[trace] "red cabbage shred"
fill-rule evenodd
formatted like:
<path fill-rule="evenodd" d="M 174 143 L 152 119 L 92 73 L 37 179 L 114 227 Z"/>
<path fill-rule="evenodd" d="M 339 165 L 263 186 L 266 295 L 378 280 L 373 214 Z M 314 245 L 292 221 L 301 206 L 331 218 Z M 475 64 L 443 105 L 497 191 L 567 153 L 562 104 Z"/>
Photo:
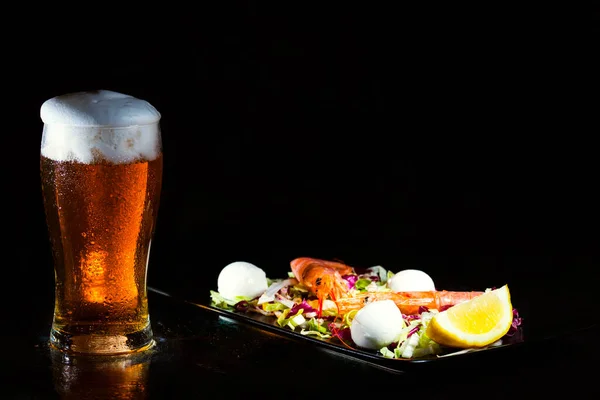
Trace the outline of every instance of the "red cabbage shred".
<path fill-rule="evenodd" d="M 293 316 L 297 314 L 301 309 L 304 310 L 304 313 L 312 312 L 316 312 L 318 310 L 316 310 L 309 305 L 306 301 L 307 300 L 303 300 L 301 303 L 297 303 L 291 308 L 289 313 L 287 315 L 288 318 Z"/>

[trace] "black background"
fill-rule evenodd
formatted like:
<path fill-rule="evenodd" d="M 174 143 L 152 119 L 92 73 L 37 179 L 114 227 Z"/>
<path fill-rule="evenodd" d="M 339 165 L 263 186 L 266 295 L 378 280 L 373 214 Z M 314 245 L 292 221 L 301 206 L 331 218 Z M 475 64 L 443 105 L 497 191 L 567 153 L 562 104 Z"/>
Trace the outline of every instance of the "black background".
<path fill-rule="evenodd" d="M 598 98 L 594 80 L 598 14 L 570 10 L 474 9 L 399 8 L 382 6 L 315 6 L 197 5 L 197 9 L 163 5 L 137 16 L 114 9 L 92 10 L 56 18 L 40 10 L 36 18 L 24 20 L 15 12 L 15 27 L 4 31 L 5 133 L 3 199 L 7 224 L 4 254 L 5 284 L 13 282 L 25 307 L 52 309 L 53 275 L 39 180 L 39 148 L 42 130 L 38 107 L 48 98 L 68 92 L 99 89 L 115 90 L 148 100 L 163 114 L 164 182 L 158 224 L 150 261 L 148 281 L 151 286 L 202 298 L 213 288 L 220 268 L 238 259 L 255 263 L 273 277 L 285 275 L 293 258 L 303 256 L 340 259 L 354 266 L 381 265 L 395 271 L 411 267 L 427 270 L 441 289 L 483 289 L 508 283 L 519 307 L 536 310 L 538 322 L 578 310 L 589 318 L 589 307 L 597 304 L 598 238 L 598 160 L 596 147 Z"/>

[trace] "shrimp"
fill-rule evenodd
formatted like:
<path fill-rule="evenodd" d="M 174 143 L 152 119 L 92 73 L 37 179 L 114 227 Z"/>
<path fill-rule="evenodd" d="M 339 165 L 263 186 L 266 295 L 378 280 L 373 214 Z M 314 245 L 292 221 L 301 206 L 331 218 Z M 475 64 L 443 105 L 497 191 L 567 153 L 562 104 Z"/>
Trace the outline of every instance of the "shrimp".
<path fill-rule="evenodd" d="M 469 292 L 447 291 L 403 292 L 364 292 L 338 299 L 336 303 L 338 308 L 338 314 L 343 315 L 353 310 L 358 310 L 370 302 L 389 299 L 393 300 L 403 314 L 419 314 L 419 308 L 423 306 L 432 309 L 439 309 L 444 308 L 467 301 L 484 293 L 484 292 L 473 291 Z"/>
<path fill-rule="evenodd" d="M 302 257 L 291 260 L 291 268 L 297 280 L 317 296 L 318 302 L 318 316 L 320 317 L 322 313 L 323 301 L 329 296 L 334 302 L 346 295 L 349 289 L 347 282 L 341 277 L 344 275 L 354 274 L 354 269 L 351 267 L 342 263 L 306 257 Z"/>

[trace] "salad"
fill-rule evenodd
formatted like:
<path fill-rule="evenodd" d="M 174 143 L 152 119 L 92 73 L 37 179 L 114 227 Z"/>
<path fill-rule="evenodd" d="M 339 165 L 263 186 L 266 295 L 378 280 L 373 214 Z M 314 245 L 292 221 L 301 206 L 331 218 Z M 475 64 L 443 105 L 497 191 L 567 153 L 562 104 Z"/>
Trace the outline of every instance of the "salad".
<path fill-rule="evenodd" d="M 292 261 L 292 269 L 284 279 L 271 279 L 259 268 L 249 263 L 235 262 L 225 267 L 219 276 L 217 291 L 211 290 L 210 294 L 213 306 L 236 313 L 256 313 L 271 317 L 276 326 L 320 339 L 340 344 L 350 348 L 371 351 L 383 357 L 394 359 L 411 359 L 429 356 L 441 356 L 503 344 L 517 332 L 522 321 L 517 310 L 513 308 L 509 329 L 502 336 L 483 346 L 458 348 L 433 340 L 428 333 L 434 332 L 428 329 L 434 317 L 456 305 L 452 302 L 461 303 L 496 289 L 487 289 L 483 292 L 455 292 L 437 291 L 430 276 L 419 270 L 406 270 L 395 273 L 380 266 L 363 269 L 348 267 L 342 271 L 323 263 L 345 266 L 343 264 L 308 258 L 303 258 Z M 310 271 L 314 271 L 315 279 L 310 279 Z M 334 276 L 333 284 L 328 276 Z M 327 291 L 319 290 L 326 285 Z"/>

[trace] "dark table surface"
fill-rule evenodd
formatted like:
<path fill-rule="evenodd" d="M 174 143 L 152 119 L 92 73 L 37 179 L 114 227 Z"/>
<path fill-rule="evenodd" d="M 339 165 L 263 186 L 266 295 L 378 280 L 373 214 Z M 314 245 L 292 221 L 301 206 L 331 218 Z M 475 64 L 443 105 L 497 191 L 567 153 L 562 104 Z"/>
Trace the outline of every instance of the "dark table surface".
<path fill-rule="evenodd" d="M 404 396 L 424 396 L 428 398 L 536 398 L 561 392 L 580 399 L 597 398 L 600 391 L 596 382 L 596 363 L 600 354 L 597 344 L 600 332 L 598 325 L 577 324 L 558 335 L 541 335 L 534 329 L 529 329 L 530 337 L 523 345 L 487 353 L 420 364 L 393 370 L 283 335 L 279 335 L 230 319 L 181 299 L 150 290 L 149 295 L 151 318 L 157 345 L 152 351 L 129 357 L 66 357 L 46 346 L 52 316 L 47 305 L 33 308 L 28 320 L 19 325 L 18 329 L 4 330 L 1 369 L 1 399 L 151 399 L 239 398 L 254 394 L 267 398 L 307 398 L 313 396 L 348 396 L 363 393 L 373 398 L 389 396 L 389 391 Z M 531 318 L 527 323 L 535 325 L 535 318 Z"/>
<path fill-rule="evenodd" d="M 263 398 L 472 398 L 525 399 L 561 396 L 580 399 L 599 398 L 598 379 L 598 232 L 597 146 L 583 136 L 596 124 L 597 107 L 587 94 L 597 74 L 598 10 L 578 17 L 563 8 L 539 7 L 441 8 L 414 4 L 399 12 L 378 4 L 340 7 L 309 12 L 310 18 L 297 18 L 298 6 L 280 13 L 270 5 L 235 8 L 230 3 L 204 2 L 202 12 L 168 4 L 146 9 L 154 15 L 117 18 L 111 7 L 107 19 L 98 7 L 82 16 L 88 30 L 74 29 L 72 13 L 35 13 L 27 2 L 17 31 L 8 23 L 3 67 L 8 68 L 4 97 L 8 103 L 3 177 L 2 303 L 0 366 L 0 399 L 154 399 L 239 398 L 258 393 Z M 39 182 L 39 149 L 42 127 L 38 110 L 44 100 L 62 93 L 106 88 L 146 99 L 161 111 L 165 164 L 161 203 L 147 283 L 177 298 L 149 292 L 150 313 L 158 348 L 136 359 L 93 360 L 78 358 L 65 360 L 47 348 L 53 305 L 53 271 Z M 177 300 L 205 301 L 222 267 L 233 261 L 252 261 L 274 279 L 285 273 L 291 259 L 303 256 L 342 259 L 356 266 L 380 265 L 396 270 L 413 267 L 429 272 L 440 289 L 475 290 L 508 284 L 514 304 L 524 316 L 525 345 L 422 366 L 400 374 L 289 337 L 275 335 Z M 167 10 L 181 17 L 167 21 Z M 101 29 L 108 22 L 121 29 Z"/>

